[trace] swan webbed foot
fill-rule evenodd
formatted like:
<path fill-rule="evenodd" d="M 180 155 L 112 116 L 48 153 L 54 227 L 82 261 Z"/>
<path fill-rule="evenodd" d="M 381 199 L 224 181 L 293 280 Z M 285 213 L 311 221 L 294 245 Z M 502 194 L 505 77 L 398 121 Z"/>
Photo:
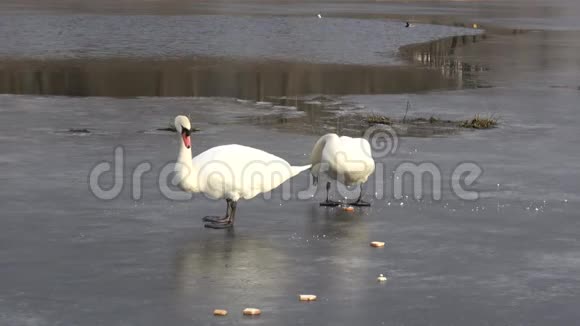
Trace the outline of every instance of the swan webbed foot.
<path fill-rule="evenodd" d="M 341 203 L 337 201 L 327 200 L 325 201 L 320 203 L 320 206 L 333 207 L 339 206 Z"/>
<path fill-rule="evenodd" d="M 357 201 L 347 204 L 353 206 L 366 207 L 370 207 L 371 205 L 372 204 L 363 200 L 357 200 Z"/>
<path fill-rule="evenodd" d="M 207 216 L 203 218 L 203 222 L 209 222 L 203 225 L 207 228 L 218 229 L 225 229 L 233 227 L 235 214 L 236 210 L 236 202 L 230 199 L 227 199 L 227 208 L 226 213 L 224 217 L 214 216 Z"/>
<path fill-rule="evenodd" d="M 206 228 L 219 229 L 223 229 L 232 228 L 234 224 L 231 222 L 211 222 L 213 223 L 208 223 L 204 224 L 205 229 Z"/>
<path fill-rule="evenodd" d="M 202 221 L 206 222 L 215 223 L 221 223 L 225 222 L 229 220 L 229 217 L 213 216 L 206 216 L 202 218 Z"/>

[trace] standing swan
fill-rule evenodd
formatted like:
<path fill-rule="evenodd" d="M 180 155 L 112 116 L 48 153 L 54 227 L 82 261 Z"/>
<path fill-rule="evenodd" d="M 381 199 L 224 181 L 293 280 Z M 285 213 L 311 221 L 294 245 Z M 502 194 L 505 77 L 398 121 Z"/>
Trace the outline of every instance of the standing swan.
<path fill-rule="evenodd" d="M 180 139 L 179 151 L 175 171 L 179 187 L 186 192 L 197 193 L 201 192 L 214 199 L 227 199 L 227 208 L 225 217 L 209 216 L 204 217 L 205 227 L 219 229 L 233 227 L 238 199 L 250 199 L 261 193 L 267 192 L 277 187 L 287 180 L 305 170 L 309 169 L 311 165 L 301 166 L 292 166 L 283 159 L 263 151 L 253 148 L 235 144 L 218 146 L 207 150 L 192 159 L 190 134 L 191 128 L 189 119 L 184 116 L 177 116 L 174 123 Z"/>
<path fill-rule="evenodd" d="M 349 205 L 360 206 L 369 206 L 371 204 L 362 200 L 363 193 L 362 184 L 366 182 L 369 176 L 375 170 L 375 164 L 371 154 L 371 148 L 369 143 L 366 139 L 360 138 L 353 138 L 345 136 L 340 137 L 336 134 L 330 133 L 321 137 L 316 143 L 311 154 L 312 173 L 314 180 L 314 184 L 318 184 L 318 178 L 320 174 L 326 174 L 330 179 L 338 181 L 348 186 L 358 184 L 360 189 L 360 194 L 357 200 Z M 329 200 L 329 196 L 328 192 L 332 182 L 328 181 L 326 187 L 327 194 L 325 202 L 320 203 L 321 206 L 338 206 L 340 202 Z"/>

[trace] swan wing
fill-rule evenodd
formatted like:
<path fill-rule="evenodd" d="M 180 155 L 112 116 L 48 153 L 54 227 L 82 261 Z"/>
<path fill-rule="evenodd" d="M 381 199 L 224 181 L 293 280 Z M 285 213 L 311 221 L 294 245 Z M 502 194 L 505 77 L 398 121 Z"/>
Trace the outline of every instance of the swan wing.
<path fill-rule="evenodd" d="M 240 198 L 249 199 L 261 193 L 270 191 L 309 166 L 299 167 L 293 167 L 285 160 L 267 152 L 250 147 L 232 144 L 220 146 L 209 149 L 193 158 L 192 164 L 198 172 L 198 182 L 203 192 L 213 198 L 229 198 L 235 200 Z"/>
<path fill-rule="evenodd" d="M 366 181 L 375 168 L 375 164 L 372 157 L 370 145 L 366 139 L 360 138 L 353 138 L 345 136 L 341 136 L 337 142 L 328 143 L 323 152 L 323 160 L 329 163 L 330 176 L 348 185 L 362 183 Z"/>

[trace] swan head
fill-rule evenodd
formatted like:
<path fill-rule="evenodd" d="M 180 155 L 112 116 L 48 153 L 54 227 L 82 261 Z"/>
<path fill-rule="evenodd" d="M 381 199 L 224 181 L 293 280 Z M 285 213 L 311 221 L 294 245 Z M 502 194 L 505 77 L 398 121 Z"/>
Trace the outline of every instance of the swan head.
<path fill-rule="evenodd" d="M 191 141 L 190 137 L 191 133 L 191 126 L 190 122 L 188 118 L 182 115 L 178 115 L 175 119 L 174 123 L 176 130 L 179 134 L 183 142 L 183 144 L 187 149 L 191 148 Z"/>

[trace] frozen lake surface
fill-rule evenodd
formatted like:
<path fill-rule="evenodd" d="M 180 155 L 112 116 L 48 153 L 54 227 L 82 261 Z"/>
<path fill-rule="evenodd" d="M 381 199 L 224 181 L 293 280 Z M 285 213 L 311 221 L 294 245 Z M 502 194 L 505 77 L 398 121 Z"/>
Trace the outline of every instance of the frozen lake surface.
<path fill-rule="evenodd" d="M 570 325 L 579 319 L 580 267 L 579 217 L 580 187 L 579 40 L 577 32 L 502 30 L 482 36 L 457 37 L 412 48 L 406 58 L 394 55 L 400 45 L 453 35 L 458 29 L 421 25 L 408 31 L 393 21 L 347 18 L 203 16 L 120 16 L 118 8 L 132 1 L 102 1 L 103 10 L 118 13 L 107 16 L 94 15 L 93 2 L 84 2 L 88 9 L 62 13 L 54 1 L 49 9 L 31 15 L 30 1 L 6 1 L 2 6 L 25 12 L 20 23 L 16 17 L 0 20 L 3 57 L 0 69 L 0 107 L 0 325 L 8 325 L 412 325 Z M 189 201 L 169 201 L 158 188 L 160 169 L 176 158 L 178 136 L 161 130 L 178 114 L 187 114 L 200 131 L 192 134 L 193 155 L 219 144 L 238 143 L 263 149 L 296 164 L 305 164 L 318 135 L 327 131 L 352 132 L 353 122 L 372 111 L 401 119 L 409 102 L 408 118 L 468 119 L 479 113 L 497 115 L 500 127 L 490 130 L 462 130 L 430 136 L 403 131 L 394 154 L 375 158 L 382 174 L 371 178 L 366 196 L 374 205 L 351 213 L 317 206 L 324 196 L 322 188 L 313 198 L 282 200 L 280 188 L 268 200 L 258 199 L 239 203 L 235 231 L 204 230 L 201 216 L 222 213 L 224 204 L 198 196 Z M 575 13 L 576 4 L 562 14 L 562 2 L 543 11 L 532 5 L 511 20 L 520 2 L 512 1 L 502 10 L 498 3 L 456 3 L 438 6 L 421 4 L 334 4 L 335 15 L 354 8 L 364 15 L 425 15 L 420 22 L 464 19 L 469 22 L 478 12 L 490 22 L 509 21 L 539 28 L 550 20 L 550 29 L 569 29 L 567 17 L 560 26 L 552 17 Z M 423 199 L 393 198 L 393 170 L 402 162 L 433 162 L 442 173 L 442 199 L 433 201 L 428 186 Z M 101 161 L 111 161 L 118 145 L 125 150 L 123 189 L 115 200 L 100 200 L 91 193 L 88 182 L 91 169 Z M 471 188 L 482 195 L 477 201 L 462 201 L 451 190 L 451 171 L 462 162 L 475 162 L 484 173 Z M 321 7 L 320 3 L 303 6 L 232 4 L 233 12 L 260 11 L 263 15 L 285 10 L 294 14 Z M 133 200 L 132 172 L 140 164 L 150 164 L 152 170 L 144 175 L 140 199 Z M 290 182 L 294 193 L 309 187 L 310 177 L 304 172 Z M 173 24 L 192 29 L 208 24 L 218 33 L 208 39 Z M 259 318 L 243 318 L 241 310 L 254 305 L 264 312 Z M 297 301 L 298 293 L 318 294 L 318 301 L 305 304 Z M 210 315 L 215 307 L 230 310 L 225 319 Z M 387 242 L 385 249 L 370 248 L 368 243 L 375 240 Z M 241 54 L 245 59 L 226 60 L 212 56 Z M 381 272 L 390 279 L 383 285 L 375 280 Z M 146 2 L 144 13 L 155 8 L 157 2 Z M 198 61 L 171 57 L 204 56 Z M 263 63 L 269 58 L 283 59 L 281 63 Z M 317 42 L 330 32 L 334 39 Z M 102 182 L 109 185 L 113 179 L 106 174 Z M 289 46 L 304 39 L 304 47 Z M 233 27 L 244 26 L 250 34 Z"/>
<path fill-rule="evenodd" d="M 15 15 L 0 17 L 0 44 L 0 57 L 45 59 L 108 58 L 156 58 L 161 59 L 216 56 L 220 57 L 304 61 L 323 63 L 362 64 L 391 64 L 400 63 L 396 56 L 397 50 L 402 46 L 455 35 L 478 34 L 478 30 L 437 25 L 419 24 L 410 30 L 401 22 L 344 18 L 288 17 L 225 16 L 221 15 L 178 16 L 143 15 L 137 16 L 92 15 Z"/>

